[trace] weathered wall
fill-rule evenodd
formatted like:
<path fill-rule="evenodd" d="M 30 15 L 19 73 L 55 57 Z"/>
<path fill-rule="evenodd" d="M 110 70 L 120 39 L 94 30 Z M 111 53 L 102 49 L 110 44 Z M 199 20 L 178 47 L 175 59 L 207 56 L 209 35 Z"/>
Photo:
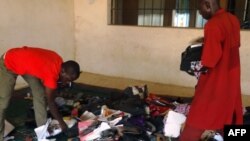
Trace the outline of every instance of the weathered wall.
<path fill-rule="evenodd" d="M 127 26 L 114 26 L 108 25 L 108 0 L 29 0 L 1 0 L 0 9 L 0 54 L 12 47 L 21 46 L 25 45 L 42 47 L 54 50 L 61 54 L 65 60 L 70 59 L 76 59 L 80 64 L 84 71 L 112 76 L 116 76 L 169 84 L 179 85 L 183 86 L 194 87 L 196 79 L 179 70 L 180 58 L 181 53 L 192 39 L 202 36 L 203 32 L 201 29 L 158 28 Z M 242 45 L 241 50 L 242 76 L 242 90 L 244 94 L 250 95 L 250 63 L 248 63 L 250 50 L 250 42 L 248 41 L 250 36 L 250 31 L 241 31 L 241 41 Z M 23 84 L 23 80 L 18 80 L 19 85 Z"/>

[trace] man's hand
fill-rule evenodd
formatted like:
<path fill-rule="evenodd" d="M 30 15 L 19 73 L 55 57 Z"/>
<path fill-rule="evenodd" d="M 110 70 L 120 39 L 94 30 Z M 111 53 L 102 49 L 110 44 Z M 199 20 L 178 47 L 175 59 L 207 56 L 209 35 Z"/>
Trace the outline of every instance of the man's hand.
<path fill-rule="evenodd" d="M 64 132 L 68 130 L 68 127 L 66 123 L 65 122 L 61 122 L 63 123 L 60 123 L 60 125 L 62 132 Z"/>
<path fill-rule="evenodd" d="M 190 41 L 191 44 L 203 43 L 204 39 L 204 37 L 199 37 Z"/>

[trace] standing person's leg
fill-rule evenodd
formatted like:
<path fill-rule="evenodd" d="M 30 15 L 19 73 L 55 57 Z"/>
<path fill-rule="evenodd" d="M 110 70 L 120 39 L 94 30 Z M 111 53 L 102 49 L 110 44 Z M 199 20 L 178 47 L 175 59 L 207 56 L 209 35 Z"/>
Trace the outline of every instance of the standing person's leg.
<path fill-rule="evenodd" d="M 28 83 L 31 89 L 33 98 L 33 101 L 35 116 L 37 126 L 40 126 L 45 124 L 47 120 L 47 108 L 46 110 L 47 105 L 45 96 L 45 92 L 44 87 L 40 79 L 34 77 L 30 75 L 23 75 L 24 80 Z"/>
<path fill-rule="evenodd" d="M 17 76 L 18 75 L 14 74 L 6 69 L 6 66 L 5 68 L 3 57 L 1 57 L 0 60 L 0 141 L 3 140 L 4 132 L 4 126 L 5 112 L 10 100 L 12 93 L 14 89 L 15 84 Z"/>

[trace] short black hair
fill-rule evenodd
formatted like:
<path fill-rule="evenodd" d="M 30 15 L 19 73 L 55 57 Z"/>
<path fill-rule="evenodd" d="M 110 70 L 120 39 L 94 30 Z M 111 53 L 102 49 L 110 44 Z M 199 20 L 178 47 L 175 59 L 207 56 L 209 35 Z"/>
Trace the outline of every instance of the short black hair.
<path fill-rule="evenodd" d="M 71 60 L 69 60 L 65 62 L 63 64 L 62 62 L 62 67 L 65 71 L 66 73 L 72 76 L 75 76 L 77 79 L 80 75 L 80 73 L 81 73 L 79 64 L 75 61 Z"/>

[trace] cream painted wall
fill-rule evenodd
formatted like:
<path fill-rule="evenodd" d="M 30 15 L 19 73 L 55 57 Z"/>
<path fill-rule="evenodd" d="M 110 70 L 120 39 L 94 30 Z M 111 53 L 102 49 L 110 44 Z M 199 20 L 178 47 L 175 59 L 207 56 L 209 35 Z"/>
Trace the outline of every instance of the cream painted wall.
<path fill-rule="evenodd" d="M 26 45 L 29 46 L 33 46 L 45 48 L 57 51 L 65 60 L 70 59 L 74 59 L 75 54 L 74 25 L 74 4 L 72 0 L 0 0 L 1 4 L 0 5 L 0 55 L 8 49 L 14 47 Z M 24 81 L 18 77 L 17 87 L 25 85 Z"/>
<path fill-rule="evenodd" d="M 43 47 L 57 51 L 65 60 L 70 59 L 76 59 L 80 64 L 84 71 L 114 76 L 144 80 L 162 83 L 193 87 L 197 81 L 192 77 L 183 72 L 179 71 L 180 58 L 180 54 L 192 39 L 202 36 L 203 31 L 198 29 L 159 28 L 140 27 L 128 26 L 111 26 L 107 24 L 108 10 L 108 0 L 40 0 L 1 0 L 0 9 L 0 54 L 12 47 L 21 46 L 25 45 Z M 242 90 L 244 94 L 250 95 L 250 82 L 249 78 L 250 72 L 250 63 L 248 63 L 250 50 L 250 42 L 248 41 L 250 36 L 250 31 L 241 31 L 242 43 L 241 51 L 242 73 Z M 18 85 L 27 85 L 20 79 L 18 79 Z"/>
<path fill-rule="evenodd" d="M 196 84 L 196 79 L 179 70 L 180 58 L 181 53 L 190 42 L 195 38 L 202 36 L 204 30 L 200 29 L 189 29 L 167 28 L 154 28 L 146 27 L 124 26 L 114 26 L 108 25 L 107 14 L 108 16 L 108 0 L 75 0 L 75 20 L 76 30 L 75 34 L 76 40 L 76 59 L 83 68 L 84 71 L 106 75 L 123 77 L 156 82 L 167 84 L 171 84 L 192 87 Z M 249 54 L 250 50 L 250 42 L 249 44 L 250 31 L 241 31 L 242 39 L 241 57 L 242 61 L 242 88 L 243 94 L 250 95 L 250 81 L 249 77 L 250 63 L 247 62 L 250 58 Z"/>

